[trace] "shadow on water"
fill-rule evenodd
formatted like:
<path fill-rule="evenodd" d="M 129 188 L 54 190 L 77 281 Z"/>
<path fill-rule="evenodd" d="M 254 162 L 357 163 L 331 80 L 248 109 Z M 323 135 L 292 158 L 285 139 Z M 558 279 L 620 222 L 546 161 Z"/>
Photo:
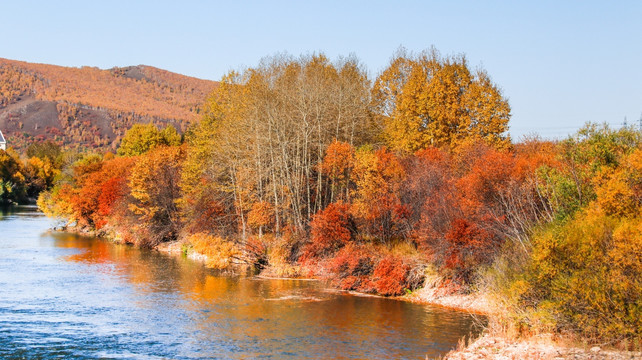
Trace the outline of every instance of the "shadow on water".
<path fill-rule="evenodd" d="M 41 217 L 43 213 L 41 213 L 36 205 L 8 205 L 0 205 L 0 220 L 3 220 L 8 217 L 13 216 L 29 217 L 34 218 Z"/>
<path fill-rule="evenodd" d="M 420 359 L 442 355 L 455 346 L 461 337 L 479 331 L 470 315 L 444 309 L 375 297 L 362 297 L 329 291 L 320 282 L 296 280 L 269 280 L 246 277 L 222 276 L 186 258 L 170 257 L 157 252 L 66 233 L 50 233 L 31 245 L 9 249 L 7 258 L 0 258 L 0 287 L 9 290 L 0 295 L 0 343 L 9 344 L 0 348 L 0 357 L 9 358 L 31 357 L 120 358 L 314 358 L 355 359 L 359 358 Z M 3 213 L 0 226 L 10 224 L 20 229 L 31 215 L 7 215 Z M 22 280 L 2 274 L 8 265 L 23 272 Z"/>

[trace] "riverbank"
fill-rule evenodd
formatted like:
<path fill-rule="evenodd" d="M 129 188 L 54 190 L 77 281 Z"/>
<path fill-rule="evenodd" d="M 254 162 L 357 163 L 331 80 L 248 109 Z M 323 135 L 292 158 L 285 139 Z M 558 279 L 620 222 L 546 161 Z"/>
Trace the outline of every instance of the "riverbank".
<path fill-rule="evenodd" d="M 551 334 L 547 334 L 527 337 L 513 337 L 507 334 L 492 330 L 488 326 L 481 336 L 466 345 L 464 337 L 457 349 L 452 351 L 445 356 L 444 360 L 527 359 L 539 360 L 552 359 L 602 360 L 611 359 L 620 360 L 631 359 L 642 359 L 642 353 L 607 349 L 596 346 L 582 346 L 568 339 L 557 338 Z M 467 294 L 458 293 L 444 284 L 442 277 L 436 275 L 427 277 L 423 287 L 408 294 L 389 298 L 401 301 L 406 301 L 424 305 L 437 306 L 481 316 L 493 321 L 492 317 L 501 311 L 486 295 L 478 292 Z M 159 245 L 156 250 L 172 255 L 183 255 L 183 244 L 179 241 Z M 277 276 L 273 274 L 280 273 L 269 267 L 256 276 L 265 279 L 284 279 L 301 280 L 301 278 Z M 204 264 L 208 262 L 207 256 L 190 250 L 186 256 Z M 356 296 L 379 297 L 384 296 L 332 288 L 330 291 L 345 292 Z M 303 280 L 324 280 L 318 278 Z"/>
<path fill-rule="evenodd" d="M 491 315 L 494 311 L 489 300 L 479 293 L 467 294 L 458 294 L 451 289 L 443 286 L 442 279 L 437 276 L 428 276 L 423 287 L 405 295 L 392 297 L 398 300 L 428 305 L 434 305 L 479 315 Z M 187 256 L 188 258 L 206 265 L 209 259 L 207 255 L 198 252 L 193 249 L 187 249 L 185 241 L 178 240 L 159 244 L 152 249 L 173 256 Z M 67 224 L 56 228 L 56 230 L 74 233 L 85 236 L 91 236 L 100 237 L 108 241 L 119 243 L 124 242 L 120 236 L 112 231 L 105 230 L 99 231 L 83 227 Z M 286 278 L 299 279 L 296 277 L 290 277 L 275 274 L 281 273 L 269 267 L 259 273 L 258 276 L 270 279 Z M 346 291 L 351 293 L 362 294 L 358 292 Z M 314 280 L 323 280 L 316 276 Z M 363 295 L 374 296 L 365 293 Z"/>
<path fill-rule="evenodd" d="M 569 340 L 556 338 L 549 334 L 517 339 L 497 334 L 486 333 L 466 346 L 461 343 L 459 348 L 446 355 L 444 360 L 524 359 L 542 360 L 565 359 L 588 360 L 601 360 L 612 359 L 617 360 L 642 359 L 642 352 L 622 351 L 602 348 L 598 346 L 590 346 L 582 347 Z"/>
<path fill-rule="evenodd" d="M 549 334 L 529 337 L 516 338 L 487 328 L 482 336 L 467 344 L 462 340 L 458 348 L 447 354 L 444 359 L 453 360 L 476 359 L 566 359 L 594 360 L 611 359 L 642 359 L 642 353 L 611 350 L 604 349 L 597 347 L 583 347 L 571 341 L 557 338 Z M 480 293 L 460 294 L 443 285 L 442 279 L 437 276 L 429 276 L 426 280 L 424 286 L 406 295 L 391 298 L 401 301 L 406 301 L 426 305 L 443 307 L 482 316 L 486 316 L 490 318 L 499 311 L 485 295 Z M 185 256 L 206 266 L 209 260 L 207 256 L 186 247 L 186 242 L 178 241 L 162 243 L 156 246 L 153 250 L 172 256 Z M 63 231 L 76 233 L 80 235 L 100 237 L 108 241 L 120 243 L 125 242 L 116 234 L 109 231 L 97 231 L 82 227 L 65 225 L 56 229 Z M 276 272 L 268 268 L 256 276 L 267 279 L 284 279 L 283 276 L 271 276 Z M 358 296 L 380 296 L 369 294 L 345 291 Z M 295 276 L 288 279 L 299 280 Z M 323 280 L 316 277 L 314 280 Z"/>
<path fill-rule="evenodd" d="M 224 276 L 182 256 L 169 256 L 157 251 L 131 246 L 114 245 L 109 241 L 50 230 L 53 222 L 31 209 L 15 209 L 0 219 L 3 234 L 0 238 L 3 248 L 0 276 L 2 308 L 0 312 L 4 332 L 0 332 L 0 358 L 151 358 L 178 359 L 194 357 L 211 358 L 310 358 L 333 359 L 338 353 L 347 358 L 389 359 L 407 359 L 427 356 L 437 358 L 456 346 L 459 338 L 469 333 L 473 321 L 466 314 L 405 304 L 376 297 L 357 297 L 326 290 L 323 282 L 275 280 L 241 276 Z M 66 319 L 64 340 L 60 338 L 60 318 Z"/>

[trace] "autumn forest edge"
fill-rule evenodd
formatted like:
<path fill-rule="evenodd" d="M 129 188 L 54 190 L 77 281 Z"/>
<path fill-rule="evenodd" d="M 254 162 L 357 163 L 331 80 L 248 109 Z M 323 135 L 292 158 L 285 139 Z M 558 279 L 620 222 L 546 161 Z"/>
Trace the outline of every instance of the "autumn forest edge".
<path fill-rule="evenodd" d="M 61 71 L 9 61 L 0 63 L 0 111 L 20 101 L 51 102 L 65 126 L 34 139 L 25 133 L 16 137 L 17 148 L 0 151 L 0 199 L 3 203 L 26 202 L 37 197 L 40 209 L 50 216 L 66 219 L 70 230 L 92 232 L 117 241 L 151 248 L 177 241 L 185 253 L 206 254 L 208 267 L 219 269 L 252 269 L 266 276 L 319 278 L 340 289 L 401 297 L 423 287 L 428 279 L 440 279 L 433 285 L 450 294 L 484 294 L 501 310 L 491 320 L 524 334 L 549 333 L 572 334 L 590 342 L 639 347 L 642 331 L 642 133 L 633 127 L 614 128 L 591 123 L 565 140 L 554 141 L 532 136 L 515 141 L 508 136 L 510 109 L 508 99 L 483 69 L 472 69 L 463 55 L 443 56 L 435 48 L 420 53 L 396 52 L 387 68 L 373 79 L 357 58 L 349 57 L 331 61 L 322 54 L 268 57 L 255 67 L 230 72 L 216 84 L 179 78 L 152 68 L 129 68 L 106 72 L 93 69 Z M 101 131 L 90 121 L 103 115 L 115 119 L 109 131 Z"/>

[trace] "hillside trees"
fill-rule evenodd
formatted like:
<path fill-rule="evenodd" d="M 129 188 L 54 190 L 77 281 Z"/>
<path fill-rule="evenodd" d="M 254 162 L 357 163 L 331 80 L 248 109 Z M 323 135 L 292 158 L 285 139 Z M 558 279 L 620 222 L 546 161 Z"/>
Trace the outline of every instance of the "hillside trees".
<path fill-rule="evenodd" d="M 495 147 L 504 147 L 510 143 L 505 133 L 510 115 L 510 107 L 497 86 L 492 83 L 488 75 L 483 70 L 471 71 L 464 56 L 443 57 L 434 49 L 418 55 L 409 55 L 402 51 L 395 56 L 388 67 L 376 80 L 372 91 L 374 105 L 382 127 L 382 135 L 391 149 L 411 153 L 429 146 L 454 148 L 463 144 L 479 141 Z"/>
<path fill-rule="evenodd" d="M 211 90 L 216 86 L 216 82 L 197 79 L 142 65 L 133 67 L 102 70 L 91 67 L 73 68 L 0 59 L 0 112 L 4 134 L 10 136 L 12 147 L 22 151 L 36 139 L 48 139 L 65 146 L 97 150 L 115 150 L 124 132 L 134 124 L 153 122 L 157 126 L 172 125 L 181 133 L 201 115 L 203 102 Z"/>
<path fill-rule="evenodd" d="M 215 82 L 183 76 L 145 65 L 127 68 L 117 68 L 106 70 L 85 66 L 80 68 L 30 63 L 5 59 L 0 59 L 0 101 L 0 107 L 12 102 L 20 95 L 33 95 L 40 100 L 46 100 L 70 104 L 83 104 L 95 108 L 111 109 L 124 113 L 135 111 L 151 118 L 173 119 L 187 122 L 200 112 L 200 106 L 203 100 L 215 86 Z"/>

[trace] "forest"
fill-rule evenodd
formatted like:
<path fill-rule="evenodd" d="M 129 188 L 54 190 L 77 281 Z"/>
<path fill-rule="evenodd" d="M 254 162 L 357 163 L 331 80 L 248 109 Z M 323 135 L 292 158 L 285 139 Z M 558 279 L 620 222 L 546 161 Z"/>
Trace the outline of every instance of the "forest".
<path fill-rule="evenodd" d="M 351 57 L 331 61 L 321 53 L 297 57 L 282 55 L 266 58 L 258 66 L 228 73 L 203 102 L 200 120 L 181 133 L 170 126 L 134 125 L 124 135 L 116 153 L 78 152 L 56 156 L 50 173 L 36 150 L 23 166 L 14 153 L 3 153 L 3 183 L 19 184 L 19 179 L 4 176 L 22 165 L 19 174 L 35 173 L 41 184 L 38 206 L 49 215 L 65 218 L 76 227 L 95 231 L 117 241 L 153 248 L 163 243 L 179 241 L 184 251 L 207 255 L 209 267 L 220 269 L 249 267 L 267 276 L 323 278 L 339 289 L 393 296 L 406 295 L 424 286 L 427 276 L 438 275 L 444 292 L 489 294 L 504 311 L 495 321 L 524 333 L 548 332 L 574 334 L 594 343 L 639 344 L 642 332 L 642 147 L 641 133 L 633 128 L 612 129 L 605 125 L 589 124 L 566 140 L 554 141 L 532 137 L 514 141 L 507 133 L 511 113 L 507 98 L 484 70 L 471 70 L 464 56 L 444 56 L 434 49 L 420 53 L 396 52 L 387 68 L 373 80 L 358 59 Z"/>

